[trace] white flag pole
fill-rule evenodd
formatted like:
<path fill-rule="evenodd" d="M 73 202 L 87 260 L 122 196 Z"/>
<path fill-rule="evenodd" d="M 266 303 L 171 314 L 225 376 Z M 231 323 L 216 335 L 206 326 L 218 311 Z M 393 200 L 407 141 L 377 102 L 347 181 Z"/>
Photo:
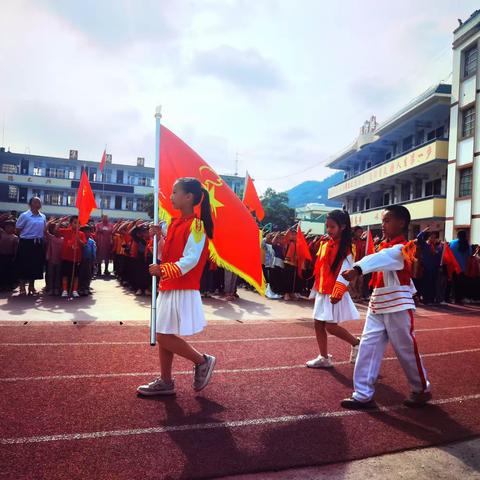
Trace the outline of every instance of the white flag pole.
<path fill-rule="evenodd" d="M 155 162 L 154 179 L 154 224 L 158 226 L 159 218 L 159 190 L 160 168 L 160 136 L 161 114 L 161 106 L 157 106 L 155 114 L 156 128 Z M 150 333 L 150 345 L 155 347 L 156 341 L 156 311 L 157 289 L 157 277 L 152 275 L 151 304 Z M 156 233 L 153 239 L 153 263 L 157 263 L 157 259 L 158 241 Z"/>

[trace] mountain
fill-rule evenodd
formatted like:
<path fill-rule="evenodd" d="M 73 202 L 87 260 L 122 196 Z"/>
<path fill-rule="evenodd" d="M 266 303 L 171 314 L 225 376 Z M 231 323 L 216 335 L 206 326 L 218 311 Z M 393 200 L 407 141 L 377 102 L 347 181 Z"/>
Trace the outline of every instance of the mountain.
<path fill-rule="evenodd" d="M 343 172 L 338 172 L 321 181 L 309 180 L 311 181 L 306 181 L 294 187 L 286 192 L 289 197 L 289 206 L 292 208 L 303 206 L 308 203 L 318 203 L 333 207 L 341 207 L 341 202 L 328 200 L 328 189 L 333 186 L 343 181 Z"/>

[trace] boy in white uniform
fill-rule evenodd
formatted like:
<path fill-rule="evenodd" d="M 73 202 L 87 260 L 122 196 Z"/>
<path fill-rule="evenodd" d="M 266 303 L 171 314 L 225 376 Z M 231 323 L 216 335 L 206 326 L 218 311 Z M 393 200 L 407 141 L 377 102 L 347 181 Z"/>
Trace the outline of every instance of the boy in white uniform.
<path fill-rule="evenodd" d="M 389 340 L 405 373 L 412 390 L 410 397 L 403 402 L 408 407 L 424 406 L 432 397 L 430 392 L 431 388 L 419 354 L 415 338 L 413 316 L 415 305 L 413 296 L 416 292 L 412 282 L 410 270 L 412 257 L 411 244 L 407 244 L 403 232 L 407 230 L 410 220 L 409 210 L 399 205 L 386 206 L 382 216 L 382 229 L 385 240 L 381 244 L 377 253 L 366 256 L 354 264 L 353 268 L 342 273 L 346 280 L 351 281 L 360 275 L 374 272 L 373 277 L 374 289 L 370 299 L 369 307 L 354 372 L 354 391 L 351 398 L 343 400 L 341 404 L 344 408 L 353 409 L 377 408 L 373 398 L 375 390 L 374 386 L 377 379 L 386 346 Z"/>

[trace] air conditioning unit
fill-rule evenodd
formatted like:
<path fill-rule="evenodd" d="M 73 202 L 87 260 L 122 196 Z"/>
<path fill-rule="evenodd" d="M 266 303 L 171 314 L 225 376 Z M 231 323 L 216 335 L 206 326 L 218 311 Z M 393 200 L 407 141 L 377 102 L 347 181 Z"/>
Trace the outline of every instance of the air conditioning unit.
<path fill-rule="evenodd" d="M 144 167 L 145 165 L 145 158 L 143 157 L 137 157 L 137 166 Z"/>
<path fill-rule="evenodd" d="M 105 159 L 106 163 L 108 164 L 112 164 L 112 154 L 106 154 Z"/>
<path fill-rule="evenodd" d="M 78 160 L 78 150 L 72 150 L 72 148 L 69 152 L 69 159 L 72 160 Z"/>

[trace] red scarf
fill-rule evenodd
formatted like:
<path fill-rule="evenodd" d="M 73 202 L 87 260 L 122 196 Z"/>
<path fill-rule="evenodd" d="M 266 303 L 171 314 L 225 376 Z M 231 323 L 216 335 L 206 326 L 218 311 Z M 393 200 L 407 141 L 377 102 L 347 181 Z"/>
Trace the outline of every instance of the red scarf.
<path fill-rule="evenodd" d="M 406 285 L 410 283 L 411 275 L 411 263 L 406 259 L 404 263 L 404 268 L 396 273 L 398 277 L 401 285 Z M 389 241 L 382 241 L 378 247 L 377 252 L 383 249 L 392 247 L 395 245 L 402 244 L 406 246 L 407 242 L 403 234 L 394 238 Z M 384 286 L 383 272 L 372 272 L 372 278 L 370 282 L 370 287 L 377 288 Z"/>

